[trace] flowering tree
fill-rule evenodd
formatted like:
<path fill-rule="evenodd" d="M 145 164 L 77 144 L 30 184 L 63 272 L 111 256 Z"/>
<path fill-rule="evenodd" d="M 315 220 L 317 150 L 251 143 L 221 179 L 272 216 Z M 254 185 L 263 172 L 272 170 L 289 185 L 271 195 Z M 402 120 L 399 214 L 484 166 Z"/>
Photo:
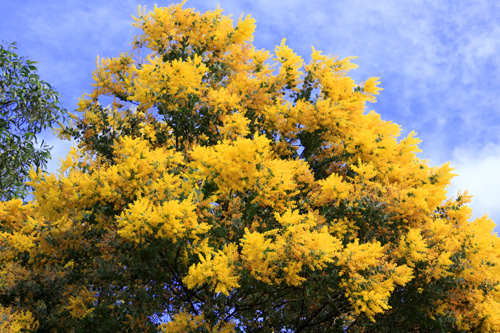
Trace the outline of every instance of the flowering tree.
<path fill-rule="evenodd" d="M 240 18 L 236 24 L 219 9 L 201 14 L 178 5 L 141 12 L 133 25 L 141 29 L 131 52 L 98 61 L 92 92 L 82 98 L 78 106 L 82 116 L 60 134 L 77 139 L 79 144 L 66 158 L 57 174 L 31 173 L 34 200 L 24 205 L 19 199 L 0 204 L 0 296 L 4 327 L 37 327 L 39 331 L 73 331 L 255 332 L 302 331 L 317 332 L 500 331 L 500 252 L 492 221 L 485 217 L 472 221 L 466 192 L 448 200 L 446 190 L 453 175 L 448 164 L 436 168 L 416 157 L 418 140 L 412 134 L 399 140 L 400 126 L 383 120 L 374 112 L 365 112 L 366 102 L 374 102 L 379 90 L 377 77 L 356 85 L 347 73 L 356 67 L 349 59 L 327 56 L 314 49 L 308 65 L 283 42 L 272 53 L 255 49 L 251 43 L 255 25 L 252 17 Z"/>

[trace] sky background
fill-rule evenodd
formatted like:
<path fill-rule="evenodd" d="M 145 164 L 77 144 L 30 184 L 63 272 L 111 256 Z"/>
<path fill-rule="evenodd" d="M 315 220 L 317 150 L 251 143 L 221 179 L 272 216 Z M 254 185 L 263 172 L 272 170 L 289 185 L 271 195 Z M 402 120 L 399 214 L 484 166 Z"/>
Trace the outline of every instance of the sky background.
<path fill-rule="evenodd" d="M 212 0 L 188 0 L 184 7 L 193 7 L 202 12 L 215 9 L 218 4 L 237 21 L 241 14 L 253 16 L 258 21 L 253 45 L 273 51 L 285 37 L 288 45 L 308 62 L 312 46 L 326 54 L 332 54 L 340 57 L 357 56 L 355 62 L 360 67 L 349 74 L 358 84 L 370 77 L 380 77 L 382 91 L 376 104 L 368 104 L 368 110 L 374 110 L 384 118 L 401 125 L 403 137 L 413 130 L 422 141 L 420 158 L 429 159 L 432 165 L 439 165 L 449 161 L 459 176 L 454 179 L 448 195 L 453 196 L 460 190 L 468 190 L 474 197 L 471 205 L 474 211 L 474 218 L 487 214 L 496 222 L 500 222 L 500 77 L 500 1 L 494 0 L 475 1 L 455 0 L 445 1 L 353 0 L 297 1 L 258 0 L 246 1 Z M 79 97 L 85 92 L 90 92 L 91 77 L 97 55 L 101 57 L 114 57 L 131 49 L 130 43 L 139 30 L 131 26 L 133 15 L 137 15 L 137 5 L 145 5 L 152 10 L 155 3 L 159 6 L 169 6 L 169 1 L 99 0 L 0 0 L 0 40 L 18 43 L 18 54 L 38 62 L 38 72 L 41 78 L 52 85 L 62 96 L 63 106 L 73 112 Z M 53 147 L 49 171 L 55 171 L 58 166 L 58 159 L 66 155 L 72 143 L 49 136 L 45 138 Z"/>

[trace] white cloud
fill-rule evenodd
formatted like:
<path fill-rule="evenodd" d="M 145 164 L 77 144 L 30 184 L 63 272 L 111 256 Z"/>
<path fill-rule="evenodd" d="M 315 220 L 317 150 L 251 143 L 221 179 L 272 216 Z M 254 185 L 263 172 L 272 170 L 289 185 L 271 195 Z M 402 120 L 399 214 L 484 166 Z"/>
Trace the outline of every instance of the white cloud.
<path fill-rule="evenodd" d="M 500 144 L 489 144 L 480 149 L 456 148 L 453 153 L 452 165 L 456 167 L 455 171 L 459 176 L 453 180 L 454 192 L 467 190 L 473 196 L 471 204 L 474 213 L 473 217 L 476 218 L 486 214 L 498 224 L 500 224 Z M 496 230 L 500 231 L 498 226 Z"/>

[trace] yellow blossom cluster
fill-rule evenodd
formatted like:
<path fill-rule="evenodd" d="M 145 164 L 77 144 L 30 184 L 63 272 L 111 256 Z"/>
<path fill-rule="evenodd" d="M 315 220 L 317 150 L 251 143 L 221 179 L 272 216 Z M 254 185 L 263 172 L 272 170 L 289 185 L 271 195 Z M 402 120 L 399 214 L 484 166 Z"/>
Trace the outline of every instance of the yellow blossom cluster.
<path fill-rule="evenodd" d="M 159 331 L 166 333 L 187 332 L 191 332 L 200 331 L 212 333 L 227 333 L 234 332 L 234 324 L 221 321 L 214 326 L 215 327 L 210 327 L 204 320 L 203 314 L 196 316 L 188 312 L 180 312 L 174 316 L 173 320 L 162 324 Z"/>
<path fill-rule="evenodd" d="M 282 215 L 276 213 L 276 219 L 282 227 L 262 233 L 245 231 L 245 236 L 242 243 L 243 264 L 250 272 L 255 279 L 271 284 L 285 284 L 297 286 L 307 279 L 303 276 L 304 266 L 312 270 L 325 268 L 337 258 L 341 247 L 340 241 L 330 235 L 326 227 L 319 229 L 315 217 L 311 214 L 303 216 L 296 211 L 287 211 Z"/>
<path fill-rule="evenodd" d="M 28 311 L 14 311 L 10 308 L 5 308 L 0 305 L 0 331 L 6 333 L 15 333 L 25 331 L 34 331 L 38 328 L 38 323 L 33 317 L 32 313 Z"/>
<path fill-rule="evenodd" d="M 341 272 L 342 278 L 341 286 L 347 289 L 346 295 L 351 301 L 355 309 L 355 313 L 365 313 L 372 321 L 377 313 L 380 313 L 390 308 L 388 304 L 388 299 L 391 293 L 397 285 L 403 286 L 411 280 L 414 275 L 412 269 L 405 265 L 398 266 L 384 258 L 386 255 L 383 247 L 379 242 L 360 244 L 358 240 L 347 245 L 340 257 L 340 261 L 344 266 Z"/>

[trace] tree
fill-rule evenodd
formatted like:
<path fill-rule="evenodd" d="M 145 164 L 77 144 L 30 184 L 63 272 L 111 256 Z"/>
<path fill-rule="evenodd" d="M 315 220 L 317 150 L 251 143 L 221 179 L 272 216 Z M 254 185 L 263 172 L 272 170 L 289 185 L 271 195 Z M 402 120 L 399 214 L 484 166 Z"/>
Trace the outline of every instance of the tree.
<path fill-rule="evenodd" d="M 71 151 L 57 174 L 30 173 L 35 196 L 31 202 L 9 201 L 0 204 L 1 238 L 0 308 L 11 317 L 3 323 L 29 324 L 41 331 L 109 332 L 186 331 L 212 332 L 455 332 L 500 330 L 500 252 L 492 221 L 485 217 L 472 221 L 466 192 L 448 200 L 446 189 L 453 175 L 448 164 L 434 168 L 416 156 L 418 140 L 413 134 L 399 140 L 399 126 L 383 120 L 374 112 L 365 112 L 366 102 L 374 102 L 379 90 L 377 77 L 357 85 L 347 74 L 355 67 L 350 58 L 341 59 L 314 50 L 308 65 L 282 41 L 273 54 L 254 48 L 251 42 L 255 25 L 252 17 L 240 18 L 236 25 L 218 9 L 201 14 L 177 4 L 166 8 L 156 7 L 149 13 L 140 10 L 134 25 L 143 31 L 135 40 L 133 50 L 111 59 L 101 59 L 94 73 L 94 90 L 79 101 L 80 119 L 60 131 L 62 136 L 77 138 L 79 146 Z M 109 108 L 100 105 L 111 100 Z"/>
<path fill-rule="evenodd" d="M 62 118 L 65 111 L 59 104 L 59 96 L 48 83 L 41 81 L 36 72 L 35 62 L 19 57 L 15 52 L 17 46 L 13 43 L 9 45 L 0 45 L 0 198 L 8 199 L 26 196 L 27 188 L 24 183 L 33 164 L 38 169 L 45 168 L 47 161 L 50 157 L 50 147 L 42 142 L 38 148 L 36 136 L 44 130 L 53 126 Z"/>

